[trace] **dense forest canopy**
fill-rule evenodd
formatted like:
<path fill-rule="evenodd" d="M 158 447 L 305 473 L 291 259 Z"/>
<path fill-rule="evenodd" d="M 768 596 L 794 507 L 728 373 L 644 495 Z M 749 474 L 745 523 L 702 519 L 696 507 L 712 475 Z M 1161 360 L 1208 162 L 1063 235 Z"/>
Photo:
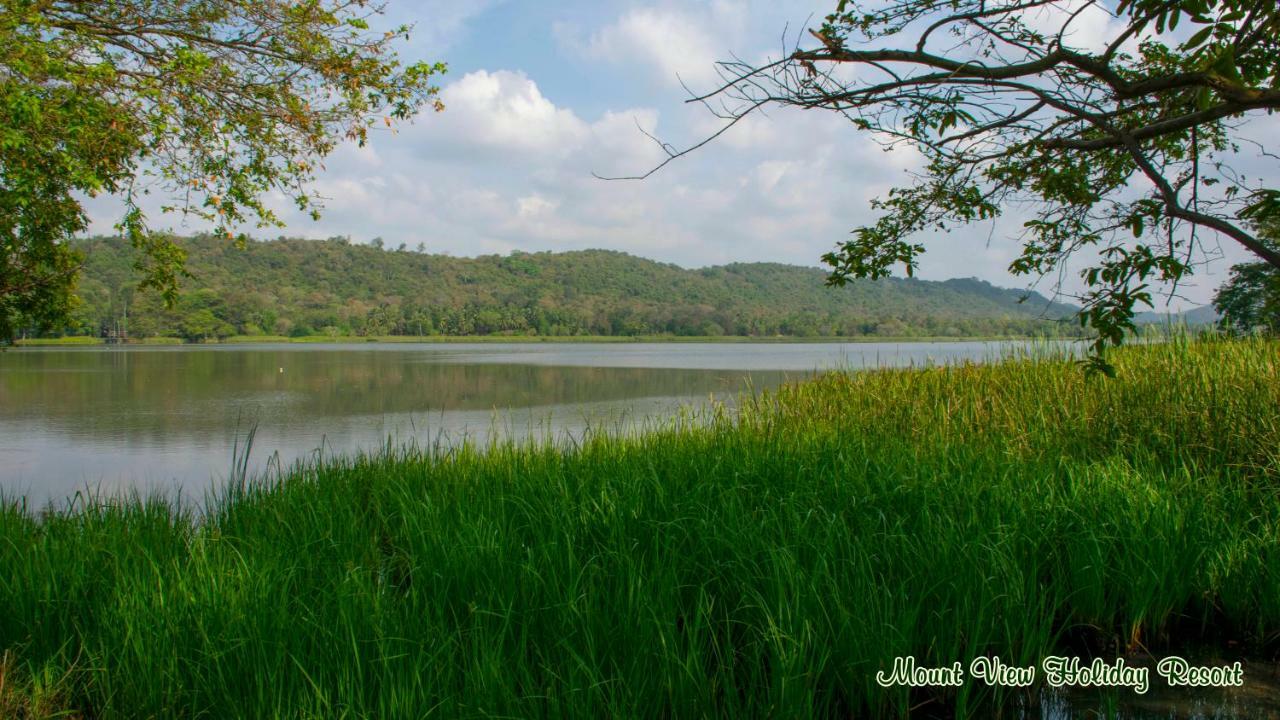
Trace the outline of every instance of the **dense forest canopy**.
<path fill-rule="evenodd" d="M 212 236 L 176 240 L 188 252 L 189 277 L 175 306 L 168 309 L 155 293 L 137 290 L 133 248 L 121 238 L 97 237 L 77 243 L 87 259 L 79 292 L 82 301 L 63 333 L 96 336 L 125 322 L 131 337 L 174 336 L 196 341 L 238 335 L 507 335 L 850 336 L 971 336 L 1050 335 L 1073 331 L 1063 320 L 1075 309 L 1033 294 L 1019 303 L 1025 293 L 970 279 L 941 282 L 901 279 L 856 281 L 838 289 L 826 287 L 821 269 L 746 262 L 694 270 L 605 250 L 459 258 L 349 243 L 348 239 L 253 241 L 243 250 Z"/>

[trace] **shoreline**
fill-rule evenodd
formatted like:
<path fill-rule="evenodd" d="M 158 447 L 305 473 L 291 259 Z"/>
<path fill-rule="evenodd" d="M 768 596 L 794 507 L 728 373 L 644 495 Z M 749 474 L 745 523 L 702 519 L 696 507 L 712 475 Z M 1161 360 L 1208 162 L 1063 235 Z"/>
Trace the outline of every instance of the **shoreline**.
<path fill-rule="evenodd" d="M 562 343 L 641 344 L 682 344 L 695 343 L 718 344 L 851 344 L 975 342 L 1070 341 L 1083 339 L 1075 336 L 828 336 L 803 337 L 783 336 L 676 336 L 663 335 L 643 336 L 505 336 L 496 335 L 454 336 L 436 335 L 432 336 L 340 336 L 330 337 L 310 336 L 297 338 L 282 336 L 233 336 L 217 342 L 187 342 L 179 338 L 148 338 L 119 343 L 107 343 L 100 338 L 77 336 L 58 338 L 16 340 L 10 348 L 47 347 L 72 348 L 78 347 L 163 346 L 204 347 L 268 344 L 343 344 L 356 345 L 369 343 L 402 344 L 508 343 L 515 344 Z"/>

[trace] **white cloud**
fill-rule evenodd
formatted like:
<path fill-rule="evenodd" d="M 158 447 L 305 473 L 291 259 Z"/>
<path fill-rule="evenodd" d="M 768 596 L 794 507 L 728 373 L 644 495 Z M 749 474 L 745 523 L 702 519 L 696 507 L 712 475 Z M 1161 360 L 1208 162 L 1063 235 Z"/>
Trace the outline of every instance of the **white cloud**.
<path fill-rule="evenodd" d="M 517 198 L 517 217 L 524 218 L 535 218 L 552 214 L 558 206 L 558 202 L 546 199 L 538 194 Z"/>
<path fill-rule="evenodd" d="M 666 81 L 675 84 L 682 80 L 687 83 L 706 84 L 714 80 L 714 64 L 717 58 L 710 53 L 711 39 L 690 17 L 682 13 L 647 8 L 630 12 L 616 24 L 608 27 L 592 36 L 586 50 L 592 55 L 618 63 L 631 62 L 637 59 L 651 63 L 660 77 Z"/>
<path fill-rule="evenodd" d="M 464 38 L 466 25 L 476 17 L 503 4 L 507 0 L 415 0 L 411 3 L 393 4 L 388 15 L 380 25 L 392 26 L 400 24 L 409 24 L 413 26 L 411 37 L 414 46 L 425 57 L 437 58 L 460 42 Z"/>
<path fill-rule="evenodd" d="M 660 132 L 658 111 L 648 108 L 639 108 L 622 111 L 606 111 L 590 128 L 591 137 L 587 155 L 584 159 L 589 165 L 589 171 L 605 177 L 634 174 L 639 170 L 655 166 L 665 155 L 653 138 Z"/>
<path fill-rule="evenodd" d="M 1029 27 L 1051 37 L 1065 30 L 1063 44 L 1071 48 L 1095 52 L 1103 50 L 1119 33 L 1125 24 L 1113 15 L 1102 3 L 1090 0 L 1069 0 L 1069 2 L 1047 5 L 1023 12 L 1023 19 Z"/>
<path fill-rule="evenodd" d="M 678 87 L 683 83 L 693 88 L 703 88 L 718 84 L 717 61 L 726 59 L 743 35 L 748 17 L 746 6 L 738 2 L 718 0 L 705 5 L 691 7 L 687 4 L 639 7 L 627 11 L 614 22 L 589 34 L 585 40 L 578 36 L 581 29 L 561 23 L 555 30 L 560 42 L 589 58 L 608 61 L 619 66 L 642 64 L 648 67 L 653 77 L 668 87 Z"/>
<path fill-rule="evenodd" d="M 505 152 L 564 155 L 579 146 L 589 129 L 571 110 L 558 107 L 542 95 L 536 83 L 521 72 L 504 71 L 487 72 L 482 70 L 470 73 L 445 87 L 441 94 L 448 110 L 438 117 L 429 117 L 419 121 L 427 132 L 448 135 L 460 147 L 485 146 Z"/>

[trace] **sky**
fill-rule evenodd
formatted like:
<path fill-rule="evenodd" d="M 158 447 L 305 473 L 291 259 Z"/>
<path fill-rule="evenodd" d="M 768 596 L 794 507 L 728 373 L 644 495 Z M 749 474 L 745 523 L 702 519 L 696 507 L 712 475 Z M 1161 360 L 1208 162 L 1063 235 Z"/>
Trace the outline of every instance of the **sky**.
<path fill-rule="evenodd" d="M 690 89 L 703 92 L 716 86 L 716 60 L 777 58 L 802 28 L 816 26 L 833 2 L 733 0 L 389 0 L 390 21 L 413 23 L 415 33 L 401 52 L 406 60 L 446 61 L 450 70 L 440 80 L 445 112 L 424 112 L 410 124 L 375 132 L 366 148 L 344 145 L 328 158 L 313 188 L 326 199 L 319 222 L 291 210 L 284 197 L 275 198 L 288 227 L 259 231 L 259 235 L 324 238 L 336 235 L 458 256 L 605 248 L 689 267 L 755 261 L 821 266 L 820 257 L 876 216 L 869 202 L 907 180 L 920 158 L 908 148 L 889 152 L 834 113 L 781 108 L 757 115 L 643 181 L 600 180 L 595 177 L 644 173 L 663 159 L 663 152 L 646 133 L 680 148 L 703 139 L 722 123 L 701 105 L 687 103 Z M 1033 280 L 1008 274 L 1007 265 L 1016 256 L 1018 221 L 1008 219 L 920 237 L 926 248 L 917 276 L 927 279 L 977 277 L 1005 287 L 1027 287 Z M 1224 240 L 1224 258 L 1201 270 L 1170 305 L 1174 310 L 1207 303 L 1231 264 L 1247 258 Z M 107 233 L 119 218 L 118 203 L 100 197 L 88 203 L 92 231 Z M 202 227 L 159 214 L 157 198 L 149 213 L 151 226 L 192 233 Z M 1052 278 L 1036 287 L 1051 295 Z"/>

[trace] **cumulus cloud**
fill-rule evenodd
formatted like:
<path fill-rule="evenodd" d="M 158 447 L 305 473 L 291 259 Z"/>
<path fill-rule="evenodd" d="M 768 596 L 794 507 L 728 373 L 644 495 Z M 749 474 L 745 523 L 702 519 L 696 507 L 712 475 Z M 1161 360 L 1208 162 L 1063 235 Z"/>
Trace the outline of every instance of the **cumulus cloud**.
<path fill-rule="evenodd" d="M 630 12 L 615 24 L 605 28 L 592 36 L 586 49 L 589 54 L 617 63 L 632 62 L 638 59 L 651 64 L 661 79 L 673 84 L 682 81 L 706 85 L 714 81 L 716 56 L 711 53 L 711 39 L 697 24 L 682 13 L 646 8 Z"/>
<path fill-rule="evenodd" d="M 1062 32 L 1064 45 L 1076 49 L 1094 52 L 1102 51 L 1119 34 L 1125 23 L 1114 15 L 1104 4 L 1087 0 L 1072 0 L 1068 2 L 1048 5 L 1025 12 L 1023 18 L 1029 27 L 1052 37 Z"/>
<path fill-rule="evenodd" d="M 561 23 L 555 30 L 561 42 L 587 58 L 606 61 L 619 66 L 639 65 L 647 68 L 652 78 L 669 87 L 680 87 L 681 83 L 694 87 L 706 87 L 718 83 L 716 62 L 729 56 L 741 40 L 747 19 L 747 8 L 743 3 L 718 0 L 707 4 L 692 7 L 688 4 L 643 6 L 627 10 L 617 20 L 581 37 L 581 28 Z"/>
<path fill-rule="evenodd" d="M 390 13 L 382 24 L 388 25 L 407 24 L 412 26 L 413 32 L 411 36 L 415 49 L 427 57 L 436 57 L 458 44 L 464 38 L 466 25 L 475 18 L 504 4 L 508 0 L 416 0 L 412 3 L 390 5 Z"/>
<path fill-rule="evenodd" d="M 542 95 L 536 83 L 521 72 L 502 71 L 488 72 L 482 70 L 470 73 L 445 87 L 442 96 L 448 111 L 438 117 L 421 118 L 420 127 L 427 132 L 448 137 L 452 147 L 460 151 L 473 152 L 478 149 L 492 149 L 500 152 L 540 155 L 563 155 L 571 152 L 580 145 L 589 128 L 571 110 L 558 107 Z"/>

